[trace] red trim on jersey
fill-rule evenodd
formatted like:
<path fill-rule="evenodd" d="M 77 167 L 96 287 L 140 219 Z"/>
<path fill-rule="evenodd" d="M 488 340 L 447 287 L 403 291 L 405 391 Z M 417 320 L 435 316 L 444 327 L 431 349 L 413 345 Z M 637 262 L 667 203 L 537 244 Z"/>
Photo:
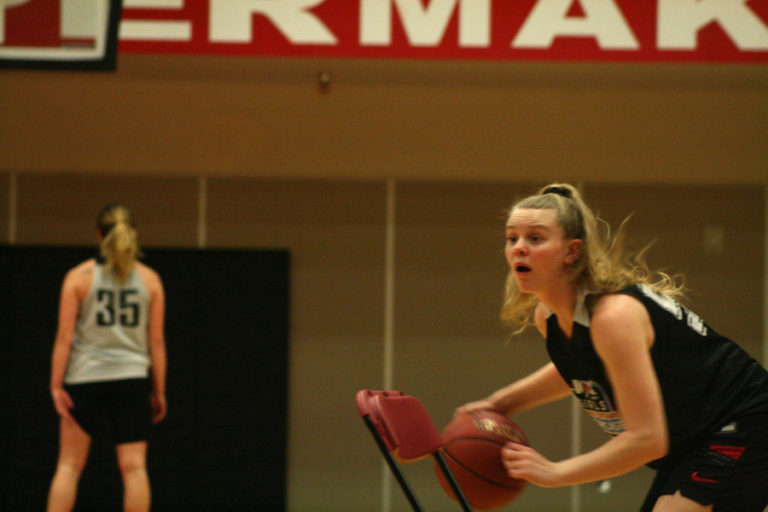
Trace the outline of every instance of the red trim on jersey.
<path fill-rule="evenodd" d="M 727 456 L 732 459 L 737 460 L 739 459 L 746 449 L 746 447 L 741 447 L 718 445 L 710 445 L 709 449 L 716 452 Z"/>

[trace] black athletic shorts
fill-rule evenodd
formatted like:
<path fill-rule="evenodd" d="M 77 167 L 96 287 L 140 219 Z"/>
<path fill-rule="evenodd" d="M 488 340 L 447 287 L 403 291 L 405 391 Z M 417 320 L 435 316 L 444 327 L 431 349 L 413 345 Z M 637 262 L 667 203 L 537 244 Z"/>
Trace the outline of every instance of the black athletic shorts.
<path fill-rule="evenodd" d="M 640 512 L 651 512 L 659 496 L 673 494 L 679 490 L 682 495 L 702 505 L 714 505 L 713 512 L 768 512 L 768 414 L 744 418 L 723 427 L 672 467 L 659 470 Z"/>
<path fill-rule="evenodd" d="M 74 405 L 70 412 L 78 424 L 92 437 L 105 428 L 116 444 L 145 441 L 149 438 L 152 422 L 151 397 L 151 383 L 149 378 L 119 380 L 65 385 L 65 390 L 69 393 Z"/>

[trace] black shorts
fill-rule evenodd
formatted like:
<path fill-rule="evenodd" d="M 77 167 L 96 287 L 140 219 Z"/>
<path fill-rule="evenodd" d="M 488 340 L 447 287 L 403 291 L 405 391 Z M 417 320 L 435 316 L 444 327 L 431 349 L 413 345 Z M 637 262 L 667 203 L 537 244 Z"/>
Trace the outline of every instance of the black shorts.
<path fill-rule="evenodd" d="M 74 405 L 70 412 L 78 424 L 92 437 L 100 432 L 105 428 L 116 444 L 145 441 L 149 438 L 152 422 L 151 397 L 151 383 L 149 378 L 119 380 L 65 385 L 65 390 L 69 393 Z"/>
<path fill-rule="evenodd" d="M 768 508 L 768 415 L 760 415 L 741 419 L 710 436 L 707 440 L 672 467 L 660 469 L 640 512 L 650 512 L 660 496 L 674 494 L 679 490 L 682 495 L 702 505 L 713 505 L 713 512 L 765 512 Z"/>

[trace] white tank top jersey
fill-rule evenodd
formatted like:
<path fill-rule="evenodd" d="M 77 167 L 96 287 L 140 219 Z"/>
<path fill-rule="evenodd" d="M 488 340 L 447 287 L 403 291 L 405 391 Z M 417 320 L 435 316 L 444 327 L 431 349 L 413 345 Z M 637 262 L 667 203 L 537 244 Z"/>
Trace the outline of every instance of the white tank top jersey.
<path fill-rule="evenodd" d="M 91 287 L 80 308 L 64 382 L 70 384 L 147 377 L 150 360 L 147 342 L 147 328 L 150 297 L 136 267 L 123 284 L 118 283 L 111 272 L 106 270 L 103 264 L 96 262 Z"/>

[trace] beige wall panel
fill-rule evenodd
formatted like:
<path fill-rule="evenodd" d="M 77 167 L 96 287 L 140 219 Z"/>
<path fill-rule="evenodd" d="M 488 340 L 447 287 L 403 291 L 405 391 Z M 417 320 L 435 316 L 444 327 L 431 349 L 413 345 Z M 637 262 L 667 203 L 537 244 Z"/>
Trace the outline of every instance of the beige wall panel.
<path fill-rule="evenodd" d="M 17 181 L 17 244 L 97 245 L 95 222 L 97 214 L 105 204 L 116 201 L 122 202 L 132 210 L 136 218 L 140 244 L 145 247 L 192 247 L 196 244 L 197 202 L 197 180 L 182 177 L 116 176 L 78 174 L 19 174 Z"/>
<path fill-rule="evenodd" d="M 516 195 L 530 193 L 531 187 L 469 183 L 404 183 L 397 186 L 395 366 L 394 386 L 420 398 L 440 428 L 449 422 L 454 409 L 464 403 L 483 398 L 493 391 L 539 368 L 548 361 L 543 340 L 532 330 L 506 343 L 510 333 L 498 318 L 507 270 L 504 254 L 506 212 Z M 515 416 L 535 447 L 550 457 L 560 460 L 569 454 L 570 404 L 568 400 Z M 525 511 L 567 510 L 569 501 L 569 489 L 547 490 L 530 486 L 515 503 L 514 510 Z M 414 468 L 426 509 L 446 510 L 453 506 L 437 483 L 431 463 Z"/>
<path fill-rule="evenodd" d="M 290 410 L 289 453 L 289 509 L 295 511 L 331 510 L 338 511 L 376 510 L 381 504 L 381 458 L 355 409 L 354 395 L 358 389 L 380 389 L 382 384 L 385 187 L 383 183 L 340 183 L 273 181 L 251 179 L 224 178 L 209 180 L 208 225 L 209 247 L 287 248 L 291 255 Z"/>
<path fill-rule="evenodd" d="M 4 72 L 0 96 L 0 169 L 231 175 L 286 177 L 520 180 L 560 178 L 626 182 L 717 182 L 766 183 L 768 124 L 768 69 L 764 66 L 644 65 L 328 59 L 280 59 L 123 55 L 116 73 Z M 315 77 L 322 68 L 334 74 L 329 94 L 318 93 Z"/>

